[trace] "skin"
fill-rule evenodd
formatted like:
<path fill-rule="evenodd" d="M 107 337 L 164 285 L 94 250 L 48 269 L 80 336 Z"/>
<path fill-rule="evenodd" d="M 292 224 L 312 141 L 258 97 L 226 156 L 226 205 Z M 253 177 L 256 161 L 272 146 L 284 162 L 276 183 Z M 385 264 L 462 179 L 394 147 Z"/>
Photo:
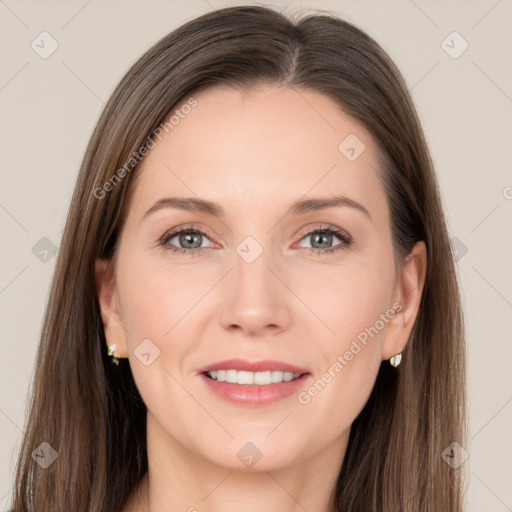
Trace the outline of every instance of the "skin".
<path fill-rule="evenodd" d="M 199 104 L 152 149 L 140 165 L 114 267 L 104 260 L 96 261 L 96 279 L 107 343 L 117 345 L 116 354 L 129 360 L 136 384 L 147 406 L 148 474 L 125 507 L 124 511 L 207 510 L 215 512 L 275 510 L 335 511 L 332 495 L 346 449 L 350 427 L 371 393 L 381 362 L 400 352 L 406 345 L 418 311 L 426 269 L 426 251 L 423 241 L 415 245 L 403 269 L 395 274 L 387 198 L 376 171 L 375 146 L 368 132 L 327 97 L 310 91 L 261 86 L 246 93 L 218 87 L 194 95 Z M 254 407 L 230 404 L 211 392 L 196 373 L 200 367 L 228 358 L 275 359 L 307 368 L 311 374 L 305 390 L 348 350 L 357 335 L 375 323 L 396 301 L 403 307 L 307 405 L 300 404 L 295 394 L 269 405 Z M 157 244 L 165 232 L 192 222 L 209 235 L 198 238 L 204 252 L 196 255 L 176 254 Z M 161 198 L 170 195 L 197 197 L 219 202 L 226 212 L 222 219 L 203 213 L 164 208 L 142 217 Z M 295 215 L 285 213 L 294 200 L 342 194 L 366 207 L 371 217 L 348 205 Z M 323 245 L 315 245 L 315 231 L 328 223 L 349 232 L 353 243 L 334 253 L 311 254 L 311 248 L 334 247 L 344 243 L 335 235 Z M 367 147 L 355 161 L 349 161 L 337 147 L 349 134 L 355 134 Z M 147 337 L 160 349 L 160 356 L 146 367 L 133 352 Z M 264 251 L 250 264 L 235 249 L 248 235 L 254 238 Z M 249 441 L 261 451 L 261 459 L 250 468 L 241 463 L 236 453 Z M 175 236 L 168 244 L 194 252 L 193 245 Z"/>

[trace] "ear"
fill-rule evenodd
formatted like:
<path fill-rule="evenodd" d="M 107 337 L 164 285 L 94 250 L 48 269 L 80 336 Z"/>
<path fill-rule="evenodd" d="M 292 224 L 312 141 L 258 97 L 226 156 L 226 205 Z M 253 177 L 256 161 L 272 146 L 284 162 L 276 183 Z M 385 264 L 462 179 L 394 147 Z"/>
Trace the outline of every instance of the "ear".
<path fill-rule="evenodd" d="M 389 322 L 387 326 L 385 339 L 383 344 L 382 359 L 388 359 L 402 351 L 406 346 L 419 310 L 425 279 L 427 267 L 427 260 L 426 247 L 424 241 L 419 241 L 415 245 L 407 257 L 402 269 L 400 278 L 397 284 L 393 302 L 399 304 L 401 308 L 396 314 Z"/>
<path fill-rule="evenodd" d="M 115 355 L 119 357 L 127 357 L 128 354 L 126 333 L 120 308 L 118 295 L 115 281 L 115 277 L 110 260 L 102 259 L 97 259 L 95 263 L 95 282 L 104 330 L 106 340 L 109 346 L 116 344 Z"/>

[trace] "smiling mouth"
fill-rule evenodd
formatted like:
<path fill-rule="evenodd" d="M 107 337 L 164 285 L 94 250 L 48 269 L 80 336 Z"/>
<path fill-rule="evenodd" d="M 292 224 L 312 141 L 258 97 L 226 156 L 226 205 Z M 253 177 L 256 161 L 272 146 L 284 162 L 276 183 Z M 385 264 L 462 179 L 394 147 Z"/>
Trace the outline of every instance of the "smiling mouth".
<path fill-rule="evenodd" d="M 268 371 L 254 372 L 242 370 L 229 369 L 227 370 L 216 370 L 204 372 L 207 377 L 215 381 L 243 385 L 264 386 L 278 383 L 287 382 L 298 379 L 306 374 L 278 371 Z"/>

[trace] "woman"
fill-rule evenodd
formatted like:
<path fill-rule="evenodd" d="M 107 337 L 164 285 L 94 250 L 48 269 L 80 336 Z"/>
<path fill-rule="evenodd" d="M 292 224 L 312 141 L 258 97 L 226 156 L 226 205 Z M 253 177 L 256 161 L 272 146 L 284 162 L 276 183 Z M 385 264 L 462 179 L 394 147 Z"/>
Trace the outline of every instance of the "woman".
<path fill-rule="evenodd" d="M 461 511 L 463 504 L 463 466 L 446 463 L 445 450 L 465 440 L 465 375 L 464 330 L 456 274 L 436 177 L 415 108 L 399 71 L 378 44 L 355 26 L 327 13 L 293 21 L 265 7 L 232 7 L 215 11 L 188 22 L 159 41 L 134 64 L 113 93 L 89 142 L 71 204 L 43 326 L 28 422 L 17 469 L 14 511 L 307 510 L 330 511 Z"/>

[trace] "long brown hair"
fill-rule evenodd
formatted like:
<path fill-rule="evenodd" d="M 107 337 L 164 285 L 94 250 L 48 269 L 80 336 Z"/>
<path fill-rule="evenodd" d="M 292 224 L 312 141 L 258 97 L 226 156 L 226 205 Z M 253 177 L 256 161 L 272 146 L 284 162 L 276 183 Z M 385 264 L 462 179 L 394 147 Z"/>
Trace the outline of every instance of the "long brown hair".
<path fill-rule="evenodd" d="M 382 363 L 371 397 L 352 425 L 348 447 L 334 493 L 339 511 L 461 512 L 463 504 L 463 473 L 444 461 L 442 453 L 453 441 L 465 446 L 465 367 L 464 327 L 456 270 L 434 169 L 411 95 L 398 69 L 379 45 L 360 29 L 330 13 L 312 14 L 295 20 L 266 7 L 245 6 L 219 9 L 187 22 L 157 42 L 132 66 L 112 94 L 88 144 L 70 206 L 44 319 L 24 437 L 19 457 L 13 506 L 15 511 L 121 511 L 127 499 L 147 470 L 146 431 L 146 408 L 135 385 L 127 358 L 116 368 L 108 359 L 95 284 L 95 259 L 114 257 L 128 199 L 128 186 L 137 170 L 135 154 L 150 141 L 153 133 L 179 102 L 198 90 L 219 84 L 244 90 L 259 84 L 307 89 L 327 95 L 368 130 L 379 150 L 379 173 L 386 189 L 397 269 L 416 242 L 422 239 L 426 243 L 428 268 L 418 316 L 399 368 Z M 56 461 L 44 470 L 31 454 L 45 441 L 58 453 Z"/>

